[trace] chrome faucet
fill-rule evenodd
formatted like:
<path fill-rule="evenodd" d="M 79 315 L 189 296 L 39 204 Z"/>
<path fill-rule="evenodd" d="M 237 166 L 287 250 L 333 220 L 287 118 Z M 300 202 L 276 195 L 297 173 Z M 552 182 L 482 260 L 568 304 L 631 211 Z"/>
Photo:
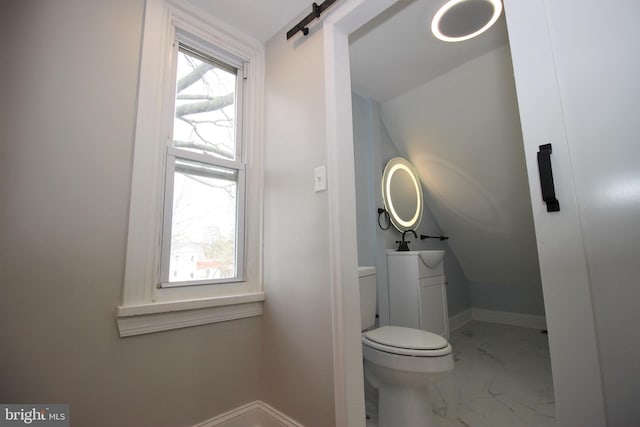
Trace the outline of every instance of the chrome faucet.
<path fill-rule="evenodd" d="M 408 251 L 410 250 L 408 246 L 409 241 L 405 241 L 405 239 L 406 233 L 410 232 L 413 233 L 414 237 L 418 239 L 418 237 L 415 231 L 411 229 L 407 229 L 409 230 L 405 230 L 402 234 L 402 239 L 401 241 L 397 241 L 395 242 L 399 244 L 397 251 Z"/>

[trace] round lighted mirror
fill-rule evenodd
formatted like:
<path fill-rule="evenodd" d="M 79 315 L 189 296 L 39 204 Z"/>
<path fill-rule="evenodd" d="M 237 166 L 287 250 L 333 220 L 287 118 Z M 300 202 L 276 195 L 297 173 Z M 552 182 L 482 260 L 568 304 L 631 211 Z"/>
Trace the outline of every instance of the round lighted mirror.
<path fill-rule="evenodd" d="M 385 207 L 390 217 L 392 224 L 401 232 L 411 229 L 415 230 L 421 222 L 423 210 L 423 197 L 422 188 L 417 173 L 411 164 L 404 158 L 397 157 L 391 159 L 387 164 L 383 172 L 382 185 L 382 195 Z"/>

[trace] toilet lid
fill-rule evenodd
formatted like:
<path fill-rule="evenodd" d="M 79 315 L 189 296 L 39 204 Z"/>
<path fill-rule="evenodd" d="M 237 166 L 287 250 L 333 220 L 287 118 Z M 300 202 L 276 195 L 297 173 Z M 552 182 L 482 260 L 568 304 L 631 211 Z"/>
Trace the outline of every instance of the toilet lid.
<path fill-rule="evenodd" d="M 410 328 L 394 326 L 384 326 L 364 333 L 364 338 L 372 342 L 388 347 L 392 347 L 400 349 L 423 350 L 436 350 L 445 348 L 449 345 L 446 339 L 436 334 L 422 330 Z"/>

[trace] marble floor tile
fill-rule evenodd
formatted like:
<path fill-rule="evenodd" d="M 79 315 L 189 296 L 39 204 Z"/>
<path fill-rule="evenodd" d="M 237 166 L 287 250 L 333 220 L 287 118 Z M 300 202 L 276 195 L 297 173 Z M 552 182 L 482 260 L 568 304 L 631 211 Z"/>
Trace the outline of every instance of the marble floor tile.
<path fill-rule="evenodd" d="M 535 329 L 480 322 L 470 322 L 452 334 L 450 341 L 454 351 L 455 369 L 438 377 L 430 388 L 430 398 L 437 421 L 443 427 L 555 427 L 555 409 L 547 335 Z M 376 391 L 370 387 L 365 387 L 366 407 L 368 416 L 367 427 L 377 427 L 376 406 Z"/>

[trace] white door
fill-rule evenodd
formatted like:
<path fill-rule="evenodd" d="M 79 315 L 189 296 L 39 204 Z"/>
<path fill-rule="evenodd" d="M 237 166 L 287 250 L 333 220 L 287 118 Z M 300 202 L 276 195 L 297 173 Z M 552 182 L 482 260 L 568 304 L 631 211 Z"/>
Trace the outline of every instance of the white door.
<path fill-rule="evenodd" d="M 525 148 L 548 326 L 558 422 L 558 426 L 615 426 L 640 425 L 640 406 L 636 403 L 640 390 L 640 371 L 636 366 L 640 356 L 640 284 L 638 264 L 640 260 L 640 45 L 640 2 L 633 0 L 606 2 L 591 0 L 504 0 Z M 548 212 L 542 198 L 538 173 L 537 154 L 542 144 L 552 144 L 551 163 L 560 212 Z"/>

